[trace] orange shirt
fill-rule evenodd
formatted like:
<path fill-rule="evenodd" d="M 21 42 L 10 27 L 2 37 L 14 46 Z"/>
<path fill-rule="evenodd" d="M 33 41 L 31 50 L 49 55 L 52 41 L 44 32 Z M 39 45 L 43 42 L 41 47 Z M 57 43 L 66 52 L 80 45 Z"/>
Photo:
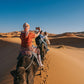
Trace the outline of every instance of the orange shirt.
<path fill-rule="evenodd" d="M 25 48 L 33 46 L 32 45 L 32 39 L 35 38 L 35 34 L 31 32 L 30 31 L 27 38 L 26 39 L 25 34 L 26 33 L 22 32 L 20 37 L 21 39 L 21 47 L 25 47 Z"/>

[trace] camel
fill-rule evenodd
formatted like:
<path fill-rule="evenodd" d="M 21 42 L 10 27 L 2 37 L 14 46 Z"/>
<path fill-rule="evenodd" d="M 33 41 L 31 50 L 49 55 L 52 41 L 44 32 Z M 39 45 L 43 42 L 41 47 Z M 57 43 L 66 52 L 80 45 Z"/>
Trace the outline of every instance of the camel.
<path fill-rule="evenodd" d="M 28 56 L 24 56 L 20 58 L 17 64 L 16 70 L 12 71 L 11 74 L 13 75 L 14 79 L 14 84 L 34 84 L 34 78 L 35 74 L 39 67 L 37 60 L 35 57 L 35 56 L 32 55 L 32 56 L 31 60 Z M 41 46 L 40 48 L 39 46 L 41 55 L 42 61 L 44 59 L 45 55 L 47 52 L 46 48 L 45 50 L 45 46 L 42 42 Z"/>

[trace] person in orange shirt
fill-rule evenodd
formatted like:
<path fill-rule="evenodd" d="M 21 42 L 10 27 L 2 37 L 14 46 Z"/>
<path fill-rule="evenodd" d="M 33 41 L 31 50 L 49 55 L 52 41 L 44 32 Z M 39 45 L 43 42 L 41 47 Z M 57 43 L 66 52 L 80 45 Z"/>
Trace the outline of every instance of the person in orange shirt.
<path fill-rule="evenodd" d="M 40 51 L 39 48 L 34 48 L 32 45 L 32 39 L 37 37 L 40 33 L 41 29 L 39 28 L 35 28 L 39 30 L 40 31 L 36 34 L 31 32 L 29 32 L 30 28 L 30 25 L 28 23 L 24 23 L 23 25 L 24 31 L 20 33 L 22 34 L 20 35 L 21 41 L 21 54 L 24 55 L 28 55 L 30 50 L 31 51 L 35 54 L 36 53 L 37 53 L 37 57 L 36 57 L 39 65 L 40 67 L 44 66 L 41 61 Z"/>

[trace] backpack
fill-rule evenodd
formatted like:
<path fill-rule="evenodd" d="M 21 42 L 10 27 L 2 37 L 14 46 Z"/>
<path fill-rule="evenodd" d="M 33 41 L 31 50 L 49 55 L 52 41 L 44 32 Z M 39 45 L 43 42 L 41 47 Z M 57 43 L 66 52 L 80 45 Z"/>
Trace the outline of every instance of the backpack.
<path fill-rule="evenodd" d="M 42 42 L 41 38 L 39 37 L 41 36 L 39 36 L 35 38 L 35 41 L 37 45 L 40 45 Z"/>

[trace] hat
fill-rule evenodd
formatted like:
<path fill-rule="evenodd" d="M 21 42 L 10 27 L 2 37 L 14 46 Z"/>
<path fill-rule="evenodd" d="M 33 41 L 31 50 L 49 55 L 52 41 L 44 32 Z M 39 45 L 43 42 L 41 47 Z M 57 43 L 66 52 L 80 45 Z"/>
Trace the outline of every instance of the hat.
<path fill-rule="evenodd" d="M 30 28 L 30 25 L 28 23 L 24 23 L 23 26 L 24 29 L 26 27 Z"/>
<path fill-rule="evenodd" d="M 48 34 L 45 30 L 44 35 L 48 35 Z"/>

